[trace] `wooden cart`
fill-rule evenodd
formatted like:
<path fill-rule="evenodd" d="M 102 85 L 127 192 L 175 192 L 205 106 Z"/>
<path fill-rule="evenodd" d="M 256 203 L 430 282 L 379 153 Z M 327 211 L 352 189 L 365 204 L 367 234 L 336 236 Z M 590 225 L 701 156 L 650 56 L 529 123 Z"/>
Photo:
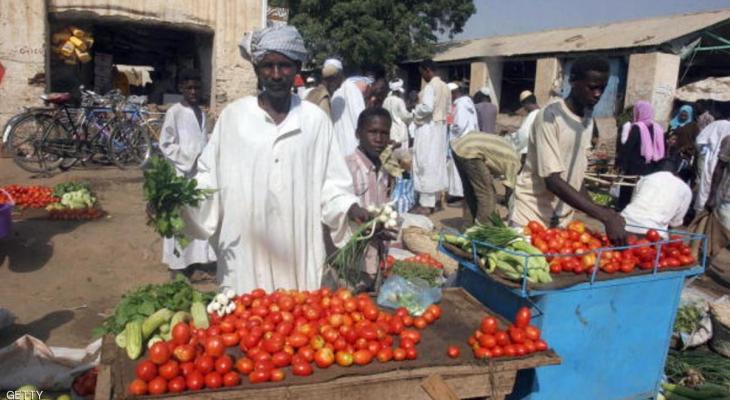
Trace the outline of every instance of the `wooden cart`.
<path fill-rule="evenodd" d="M 285 369 L 287 377 L 283 382 L 251 385 L 245 378 L 240 386 L 213 391 L 209 390 L 154 396 L 155 398 L 196 399 L 260 399 L 264 400 L 293 399 L 309 400 L 344 399 L 350 400 L 365 399 L 385 400 L 390 399 L 407 400 L 487 397 L 491 399 L 502 399 L 512 391 L 518 370 L 558 364 L 560 360 L 552 350 L 517 358 L 502 358 L 488 361 L 474 359 L 466 340 L 480 324 L 481 319 L 487 314 L 496 316 L 460 287 L 444 289 L 441 305 L 444 311 L 441 318 L 422 332 L 422 340 L 417 347 L 419 354 L 418 360 L 382 363 L 375 361 L 367 366 L 343 368 L 335 365 L 325 370 L 315 368 L 314 374 L 308 377 L 292 376 L 289 367 Z M 106 336 L 103 343 L 100 370 L 95 399 L 106 400 L 128 399 L 127 387 L 133 378 L 136 362 L 128 359 L 125 352 L 116 346 L 112 337 Z M 456 359 L 447 358 L 446 351 L 447 345 L 458 345 L 461 349 L 461 356 Z M 445 397 L 436 394 L 440 389 Z M 453 393 L 448 397 L 449 387 Z M 438 384 L 445 381 L 448 386 Z"/>

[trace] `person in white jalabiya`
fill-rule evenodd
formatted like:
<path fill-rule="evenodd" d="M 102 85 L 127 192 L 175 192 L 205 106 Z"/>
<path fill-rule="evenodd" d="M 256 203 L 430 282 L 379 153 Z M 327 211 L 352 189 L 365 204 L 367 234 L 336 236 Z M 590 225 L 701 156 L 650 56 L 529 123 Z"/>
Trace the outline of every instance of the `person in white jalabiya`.
<path fill-rule="evenodd" d="M 166 113 L 160 134 L 159 147 L 164 157 L 172 163 L 178 175 L 189 178 L 194 176 L 196 171 L 195 163 L 209 139 L 206 130 L 206 116 L 199 106 L 199 95 L 201 87 L 201 78 L 198 70 L 186 69 L 179 73 L 179 89 L 183 96 L 183 100 L 170 108 Z M 174 238 L 164 238 L 163 243 L 163 249 L 162 262 L 167 264 L 173 275 L 180 273 L 190 276 L 193 272 L 187 267 L 197 264 L 206 264 L 216 261 L 215 253 L 207 240 L 193 240 L 183 249 Z"/>
<path fill-rule="evenodd" d="M 389 87 L 390 91 L 383 103 L 383 107 L 391 113 L 392 123 L 390 134 L 390 139 L 399 144 L 401 149 L 407 149 L 409 146 L 409 138 L 408 125 L 412 119 L 412 113 L 407 109 L 406 104 L 403 98 L 404 94 L 404 83 L 402 79 L 397 79 L 389 82 Z"/>
<path fill-rule="evenodd" d="M 428 83 L 419 95 L 419 102 L 413 111 L 416 128 L 414 135 L 414 155 L 412 169 L 415 189 L 418 193 L 418 206 L 413 209 L 413 213 L 427 215 L 433 212 L 440 192 L 448 189 L 448 177 L 446 165 L 448 148 L 446 119 L 450 110 L 451 100 L 451 94 L 449 88 L 436 74 L 436 64 L 429 59 L 421 62 L 419 69 L 422 78 Z"/>
<path fill-rule="evenodd" d="M 359 141 L 357 140 L 355 132 L 359 115 L 366 108 L 365 97 L 372 82 L 370 78 L 358 76 L 346 79 L 337 90 L 333 93 L 331 103 L 331 117 L 334 124 L 334 129 L 335 135 L 340 147 L 341 153 L 345 156 L 352 154 L 357 148 Z"/>
<path fill-rule="evenodd" d="M 470 133 L 479 131 L 477 116 L 473 101 L 468 95 L 467 88 L 455 82 L 452 82 L 447 85 L 451 92 L 454 108 L 454 115 L 453 122 L 449 129 L 449 148 L 454 141 Z M 450 151 L 447 161 L 448 177 L 449 181 L 448 192 L 449 196 L 460 198 L 464 196 L 462 182 Z"/>
<path fill-rule="evenodd" d="M 720 120 L 711 123 L 704 128 L 699 134 L 696 139 L 696 146 L 698 150 L 702 164 L 700 169 L 701 173 L 698 180 L 698 191 L 694 206 L 695 211 L 699 213 L 705 208 L 705 204 L 708 198 L 715 166 L 717 163 L 720 152 L 720 145 L 723 139 L 730 134 L 730 121 L 726 120 Z"/>
<path fill-rule="evenodd" d="M 196 178 L 201 188 L 216 189 L 215 193 L 196 208 L 187 208 L 183 214 L 188 234 L 198 238 L 210 238 L 218 256 L 218 279 L 221 286 L 231 288 L 240 293 L 259 288 L 270 291 L 280 288 L 304 290 L 315 290 L 321 286 L 326 258 L 323 231 L 323 224 L 329 228 L 335 245 L 342 246 L 350 236 L 348 219 L 360 223 L 368 218 L 368 212 L 357 205 L 358 199 L 354 194 L 352 179 L 334 136 L 331 122 L 321 108 L 290 93 L 294 78 L 308 57 L 302 37 L 294 26 L 275 26 L 247 34 L 240 44 L 242 56 L 252 62 L 262 91 L 258 96 L 248 96 L 232 102 L 222 110 L 209 142 L 198 160 Z"/>
<path fill-rule="evenodd" d="M 515 149 L 522 159 L 522 164 L 525 161 L 527 152 L 529 135 L 536 117 L 540 110 L 536 98 L 532 92 L 527 89 L 519 94 L 520 105 L 529 113 L 523 120 L 518 130 L 510 134 L 509 138 Z"/>
<path fill-rule="evenodd" d="M 635 233 L 644 234 L 649 229 L 657 229 L 662 236 L 666 237 L 666 230 L 670 227 L 681 226 L 692 201 L 692 192 L 689 186 L 677 176 L 678 166 L 672 159 L 664 159 L 657 165 L 657 172 L 641 177 L 635 188 L 630 203 L 620 212 L 626 222 L 626 231 Z"/>

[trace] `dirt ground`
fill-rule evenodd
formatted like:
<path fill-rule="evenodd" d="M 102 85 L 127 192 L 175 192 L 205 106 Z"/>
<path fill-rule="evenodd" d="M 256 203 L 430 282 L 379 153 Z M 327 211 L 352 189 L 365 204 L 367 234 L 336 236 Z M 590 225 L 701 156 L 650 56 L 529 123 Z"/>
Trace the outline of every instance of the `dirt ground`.
<path fill-rule="evenodd" d="M 138 170 L 120 170 L 114 167 L 77 168 L 51 177 L 39 177 L 18 168 L 10 159 L 0 157 L 0 186 L 14 183 L 25 185 L 39 184 L 50 185 L 73 180 L 82 180 L 90 183 L 107 215 L 103 219 L 89 222 L 49 221 L 29 212 L 15 217 L 12 236 L 0 240 L 0 307 L 11 310 L 17 317 L 16 324 L 0 332 L 0 348 L 9 344 L 27 332 L 53 346 L 83 347 L 92 341 L 91 332 L 113 308 L 125 292 L 144 284 L 165 282 L 170 277 L 167 269 L 160 261 L 162 244 L 160 238 L 147 226 L 142 195 L 142 173 Z M 461 208 L 448 206 L 432 218 L 436 223 L 458 228 L 463 224 Z M 704 277 L 698 280 L 700 285 L 715 293 L 728 292 Z M 213 284 L 201 284 L 204 289 L 213 289 Z"/>

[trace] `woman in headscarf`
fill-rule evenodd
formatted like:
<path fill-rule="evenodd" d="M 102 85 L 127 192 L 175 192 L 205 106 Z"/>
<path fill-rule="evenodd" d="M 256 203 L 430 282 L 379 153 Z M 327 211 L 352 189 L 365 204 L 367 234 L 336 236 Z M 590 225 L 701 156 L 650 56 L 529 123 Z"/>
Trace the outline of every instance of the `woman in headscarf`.
<path fill-rule="evenodd" d="M 654 110 L 651 104 L 646 101 L 638 101 L 634 104 L 632 121 L 629 126 L 625 126 L 621 135 L 622 141 L 619 160 L 619 167 L 624 175 L 637 176 L 643 176 L 653 172 L 656 162 L 662 160 L 665 156 L 664 131 L 660 125 L 653 120 Z M 633 190 L 630 186 L 622 186 L 617 206 L 620 211 L 630 202 Z"/>
<path fill-rule="evenodd" d="M 669 133 L 670 133 L 683 126 L 693 121 L 693 110 L 692 106 L 688 105 L 683 105 L 679 110 L 672 120 L 670 121 L 669 128 Z"/>

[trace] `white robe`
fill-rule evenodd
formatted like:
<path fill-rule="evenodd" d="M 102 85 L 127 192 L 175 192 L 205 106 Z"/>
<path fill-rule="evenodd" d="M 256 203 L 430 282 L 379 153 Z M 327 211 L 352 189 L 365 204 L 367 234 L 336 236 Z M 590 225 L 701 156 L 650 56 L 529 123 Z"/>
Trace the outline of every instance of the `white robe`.
<path fill-rule="evenodd" d="M 392 119 L 392 123 L 390 139 L 402 145 L 400 149 L 407 149 L 408 147 L 409 135 L 408 124 L 412 118 L 412 114 L 408 111 L 404 100 L 400 96 L 394 95 L 390 95 L 383 101 L 383 107 L 390 112 Z"/>
<path fill-rule="evenodd" d="M 471 132 L 479 131 L 477 116 L 473 101 L 469 96 L 462 96 L 454 101 L 454 120 L 449 131 L 449 144 L 455 140 Z M 447 162 L 449 185 L 448 192 L 450 196 L 463 197 L 463 185 L 459 174 L 449 151 L 449 156 Z"/>
<path fill-rule="evenodd" d="M 218 119 L 210 141 L 197 162 L 199 187 L 218 189 L 216 193 L 195 209 L 188 208 L 184 215 L 189 233 L 200 238 L 210 237 L 218 256 L 218 282 L 241 293 L 260 288 L 270 291 L 280 288 L 312 290 L 320 287 L 326 257 L 322 224 L 329 226 L 334 244 L 340 246 L 350 237 L 346 211 L 359 199 L 353 194 L 352 179 L 334 138 L 332 126 L 327 115 L 315 104 L 303 102 L 296 96 L 291 96 L 291 108 L 285 120 L 278 124 L 259 106 L 257 98 L 249 95 L 226 106 Z"/>
<path fill-rule="evenodd" d="M 332 95 L 331 106 L 331 114 L 334 125 L 334 130 L 336 139 L 339 144 L 342 155 L 347 156 L 354 153 L 359 143 L 355 133 L 357 125 L 357 120 L 360 114 L 365 108 L 365 103 L 363 94 L 354 81 L 350 79 L 346 79 L 342 84 Z"/>
<path fill-rule="evenodd" d="M 448 178 L 446 165 L 448 148 L 447 128 L 446 121 L 433 121 L 432 117 L 435 104 L 435 92 L 433 86 L 429 84 L 424 89 L 421 96 L 421 101 L 414 110 L 414 117 L 416 121 L 416 127 L 414 137 L 414 153 L 412 169 L 413 171 L 414 187 L 417 192 L 431 194 L 448 189 Z"/>
<path fill-rule="evenodd" d="M 160 135 L 159 146 L 161 152 L 175 167 L 178 176 L 192 177 L 195 173 L 195 162 L 205 146 L 208 139 L 205 131 L 206 121 L 205 112 L 200 125 L 193 110 L 179 103 L 172 106 L 166 113 Z M 175 238 L 164 238 L 163 243 L 163 249 L 162 262 L 168 265 L 170 269 L 179 270 L 196 263 L 209 263 L 217 260 L 212 248 L 207 240 L 193 240 L 183 249 L 177 244 Z M 180 255 L 174 255 L 176 247 Z"/>
<path fill-rule="evenodd" d="M 698 193 L 694 207 L 697 212 L 701 211 L 704 207 L 709 195 L 712 177 L 717 162 L 720 149 L 720 145 L 723 139 L 730 134 L 730 121 L 724 120 L 720 120 L 710 124 L 702 130 L 696 139 L 696 143 L 700 156 L 700 160 L 702 160 L 701 171 L 698 184 Z"/>
<path fill-rule="evenodd" d="M 516 152 L 521 156 L 527 153 L 529 135 L 537 115 L 540 110 L 536 109 L 529 113 L 522 122 L 518 130 L 510 134 L 509 138 Z"/>

